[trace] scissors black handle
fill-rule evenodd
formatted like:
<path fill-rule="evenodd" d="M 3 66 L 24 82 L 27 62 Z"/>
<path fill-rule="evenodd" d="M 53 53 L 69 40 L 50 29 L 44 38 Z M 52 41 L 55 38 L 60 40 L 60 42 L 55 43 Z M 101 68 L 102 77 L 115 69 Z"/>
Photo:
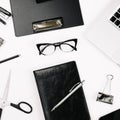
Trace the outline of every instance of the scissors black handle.
<path fill-rule="evenodd" d="M 15 108 L 22 111 L 23 112 L 28 114 L 32 112 L 33 108 L 32 107 L 29 103 L 25 102 L 21 102 L 17 104 L 11 103 L 10 105 Z M 24 105 L 30 108 L 29 109 L 28 111 L 23 108 L 22 109 L 22 105 Z"/>

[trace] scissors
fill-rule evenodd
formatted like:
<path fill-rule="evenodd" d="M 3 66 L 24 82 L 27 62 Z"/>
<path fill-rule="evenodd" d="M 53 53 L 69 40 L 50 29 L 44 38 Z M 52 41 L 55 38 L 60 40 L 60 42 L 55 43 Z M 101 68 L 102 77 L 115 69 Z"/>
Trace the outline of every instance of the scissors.
<path fill-rule="evenodd" d="M 9 89 L 10 83 L 11 72 L 10 70 L 7 82 L 5 88 L 3 95 L 2 99 L 1 97 L 0 100 L 0 120 L 1 120 L 2 113 L 3 109 L 7 106 L 10 106 L 15 108 L 23 112 L 28 114 L 32 112 L 32 110 L 33 110 L 31 105 L 28 103 L 23 101 L 18 103 L 19 104 L 15 104 L 11 102 L 9 102 L 7 101 Z M 24 108 L 21 107 L 24 106 Z M 26 107 L 27 109 L 28 110 L 25 109 Z"/>

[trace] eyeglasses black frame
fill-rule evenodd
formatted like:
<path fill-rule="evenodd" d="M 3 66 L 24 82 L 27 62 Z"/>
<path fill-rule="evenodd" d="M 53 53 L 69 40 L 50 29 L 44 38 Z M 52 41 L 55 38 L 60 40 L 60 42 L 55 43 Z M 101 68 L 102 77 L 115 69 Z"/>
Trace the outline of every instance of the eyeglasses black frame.
<path fill-rule="evenodd" d="M 42 52 L 44 51 L 46 47 L 51 46 L 49 45 L 53 45 L 55 49 L 54 48 L 54 52 L 58 46 L 60 49 L 61 50 L 62 50 L 61 46 L 62 44 L 66 44 L 73 48 L 73 50 L 71 52 L 74 50 L 77 51 L 77 46 L 76 48 L 77 44 L 77 39 L 75 38 L 76 39 L 72 39 L 61 42 L 52 43 L 48 43 L 36 44 L 37 48 L 39 51 L 39 55 L 47 55 Z M 72 40 L 75 44 L 75 46 L 73 46 L 67 43 L 67 42 L 71 42 Z M 40 51 L 40 46 L 43 46 L 41 45 L 45 45 L 47 46 L 43 49 L 41 50 Z"/>

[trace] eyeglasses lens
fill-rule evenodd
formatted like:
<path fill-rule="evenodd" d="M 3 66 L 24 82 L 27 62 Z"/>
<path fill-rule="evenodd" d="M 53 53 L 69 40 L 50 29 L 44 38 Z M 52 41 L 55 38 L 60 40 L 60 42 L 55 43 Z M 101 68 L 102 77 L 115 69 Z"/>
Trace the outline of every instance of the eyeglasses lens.
<path fill-rule="evenodd" d="M 51 55 L 55 50 L 55 49 L 54 45 L 45 45 L 40 47 L 40 52 L 41 50 L 42 54 L 47 55 Z"/>
<path fill-rule="evenodd" d="M 75 46 L 75 42 L 73 41 L 68 41 L 70 42 L 66 42 L 62 44 L 61 45 L 60 47 L 62 51 L 66 52 L 70 52 L 74 50 Z"/>

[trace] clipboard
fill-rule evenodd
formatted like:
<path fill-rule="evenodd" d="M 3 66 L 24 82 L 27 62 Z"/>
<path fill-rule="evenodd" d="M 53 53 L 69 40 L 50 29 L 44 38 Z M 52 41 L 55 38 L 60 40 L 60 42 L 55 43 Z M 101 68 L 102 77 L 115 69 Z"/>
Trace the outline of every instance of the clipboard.
<path fill-rule="evenodd" d="M 10 0 L 11 5 L 11 9 L 13 17 L 13 21 L 14 25 L 15 33 L 16 36 L 22 36 L 37 33 L 46 31 L 51 30 L 66 28 L 82 25 L 84 24 L 83 21 L 79 0 Z M 42 30 L 41 28 L 42 25 Z"/>

